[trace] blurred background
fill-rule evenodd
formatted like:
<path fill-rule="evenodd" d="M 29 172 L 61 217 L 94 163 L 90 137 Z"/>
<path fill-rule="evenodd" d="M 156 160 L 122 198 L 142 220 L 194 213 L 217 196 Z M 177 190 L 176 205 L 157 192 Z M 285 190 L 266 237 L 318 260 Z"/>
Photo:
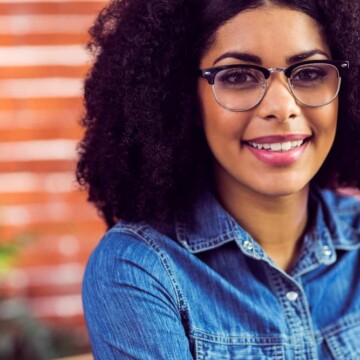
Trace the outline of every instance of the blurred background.
<path fill-rule="evenodd" d="M 85 48 L 88 38 L 87 31 L 93 22 L 96 15 L 107 2 L 95 0 L 0 0 L 0 360 L 48 360 L 87 354 L 86 359 L 92 359 L 89 341 L 86 332 L 81 303 L 81 283 L 85 264 L 90 253 L 106 229 L 92 206 L 86 202 L 86 194 L 79 191 L 74 176 L 76 160 L 76 146 L 82 135 L 82 128 L 78 125 L 82 114 L 82 83 L 90 64 L 90 58 Z"/>
<path fill-rule="evenodd" d="M 90 58 L 85 48 L 88 38 L 87 31 L 105 2 L 94 0 L 50 0 L 46 1 L 26 0 L 0 0 L 0 360 L 26 360 L 55 359 L 91 352 L 85 328 L 81 300 L 81 282 L 86 261 L 91 251 L 103 233 L 105 228 L 92 206 L 86 203 L 86 194 L 79 191 L 74 176 L 76 160 L 76 146 L 84 130 L 78 125 L 82 114 L 82 84 L 90 63 Z"/>

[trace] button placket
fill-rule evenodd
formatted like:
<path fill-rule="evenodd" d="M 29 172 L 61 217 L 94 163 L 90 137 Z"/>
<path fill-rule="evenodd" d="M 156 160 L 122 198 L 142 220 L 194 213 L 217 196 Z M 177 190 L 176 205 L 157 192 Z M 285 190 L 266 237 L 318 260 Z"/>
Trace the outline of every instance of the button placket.
<path fill-rule="evenodd" d="M 244 248 L 249 251 L 252 251 L 254 248 L 254 246 L 252 242 L 248 240 L 245 240 L 243 243 Z"/>
<path fill-rule="evenodd" d="M 336 254 L 334 250 L 334 249 L 331 248 L 331 246 L 323 244 L 319 250 L 318 251 L 318 255 L 317 255 L 320 262 L 321 263 L 327 265 L 328 265 L 334 262 L 336 258 Z"/>
<path fill-rule="evenodd" d="M 286 294 L 286 298 L 291 302 L 293 302 L 297 300 L 299 296 L 299 294 L 295 291 L 288 291 Z"/>
<path fill-rule="evenodd" d="M 313 326 L 307 298 L 301 283 L 301 279 L 296 279 L 288 274 L 272 268 L 273 269 L 269 269 L 269 279 L 271 279 L 272 285 L 279 299 L 283 312 L 282 314 L 287 324 L 291 338 L 292 352 L 292 358 L 300 359 L 302 355 L 306 353 L 309 359 L 317 359 L 317 351 L 316 347 L 315 334 Z M 303 334 L 307 334 L 307 336 L 303 336 Z"/>
<path fill-rule="evenodd" d="M 322 254 L 326 257 L 328 258 L 329 257 L 332 255 L 332 252 L 329 246 L 328 245 L 324 245 L 322 249 Z"/>
<path fill-rule="evenodd" d="M 255 259 L 259 260 L 261 257 L 261 256 L 258 249 L 254 243 L 252 239 L 247 239 L 242 242 L 242 248 L 245 253 L 249 256 Z"/>

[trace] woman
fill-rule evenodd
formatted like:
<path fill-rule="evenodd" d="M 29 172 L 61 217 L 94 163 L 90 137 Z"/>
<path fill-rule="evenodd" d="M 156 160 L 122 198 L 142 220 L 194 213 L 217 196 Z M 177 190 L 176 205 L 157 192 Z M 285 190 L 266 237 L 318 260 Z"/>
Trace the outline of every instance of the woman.
<path fill-rule="evenodd" d="M 83 290 L 84 308 L 95 359 L 360 359 L 360 311 L 360 203 L 335 191 L 340 186 L 359 187 L 360 172 L 359 58 L 360 35 L 359 6 L 349 1 L 303 0 L 282 1 L 252 0 L 130 0 L 114 2 L 101 14 L 91 32 L 96 60 L 85 85 L 86 113 L 84 121 L 86 133 L 80 148 L 78 179 L 89 190 L 89 196 L 111 228 L 94 251 L 87 266 Z"/>

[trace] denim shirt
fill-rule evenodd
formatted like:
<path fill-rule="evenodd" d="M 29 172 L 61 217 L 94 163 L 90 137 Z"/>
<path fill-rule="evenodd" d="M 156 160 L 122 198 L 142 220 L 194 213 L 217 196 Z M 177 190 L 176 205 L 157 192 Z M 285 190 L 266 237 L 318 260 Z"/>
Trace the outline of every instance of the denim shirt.
<path fill-rule="evenodd" d="M 121 221 L 105 235 L 89 259 L 83 283 L 83 299 L 85 315 L 95 359 L 152 359 L 157 360 L 224 359 L 278 359 L 314 359 L 360 360 L 360 201 L 328 191 L 313 190 L 311 196 L 313 225 L 306 235 L 298 258 L 292 269 L 287 273 L 277 267 L 260 246 L 224 210 L 211 193 L 206 193 L 196 205 L 192 220 L 178 219 L 166 236 L 147 224 Z"/>

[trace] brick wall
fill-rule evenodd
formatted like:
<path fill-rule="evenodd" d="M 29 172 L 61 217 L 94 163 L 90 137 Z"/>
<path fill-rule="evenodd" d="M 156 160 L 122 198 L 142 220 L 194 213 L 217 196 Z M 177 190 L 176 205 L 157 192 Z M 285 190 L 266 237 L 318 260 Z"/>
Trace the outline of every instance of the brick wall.
<path fill-rule="evenodd" d="M 82 276 L 86 260 L 105 229 L 92 206 L 86 203 L 86 194 L 79 192 L 74 179 L 74 171 L 76 160 L 76 145 L 83 133 L 78 123 L 82 113 L 82 82 L 89 65 L 89 57 L 85 49 L 87 30 L 97 13 L 104 5 L 104 1 L 62 1 L 0 0 L 0 249 L 15 244 L 18 251 L 9 265 L 2 261 L 0 291 L 2 297 L 9 300 L 18 297 L 25 299 L 34 317 L 53 326 L 67 326 L 84 328 L 80 294 Z M 0 317 L 6 315 L 0 310 Z"/>

